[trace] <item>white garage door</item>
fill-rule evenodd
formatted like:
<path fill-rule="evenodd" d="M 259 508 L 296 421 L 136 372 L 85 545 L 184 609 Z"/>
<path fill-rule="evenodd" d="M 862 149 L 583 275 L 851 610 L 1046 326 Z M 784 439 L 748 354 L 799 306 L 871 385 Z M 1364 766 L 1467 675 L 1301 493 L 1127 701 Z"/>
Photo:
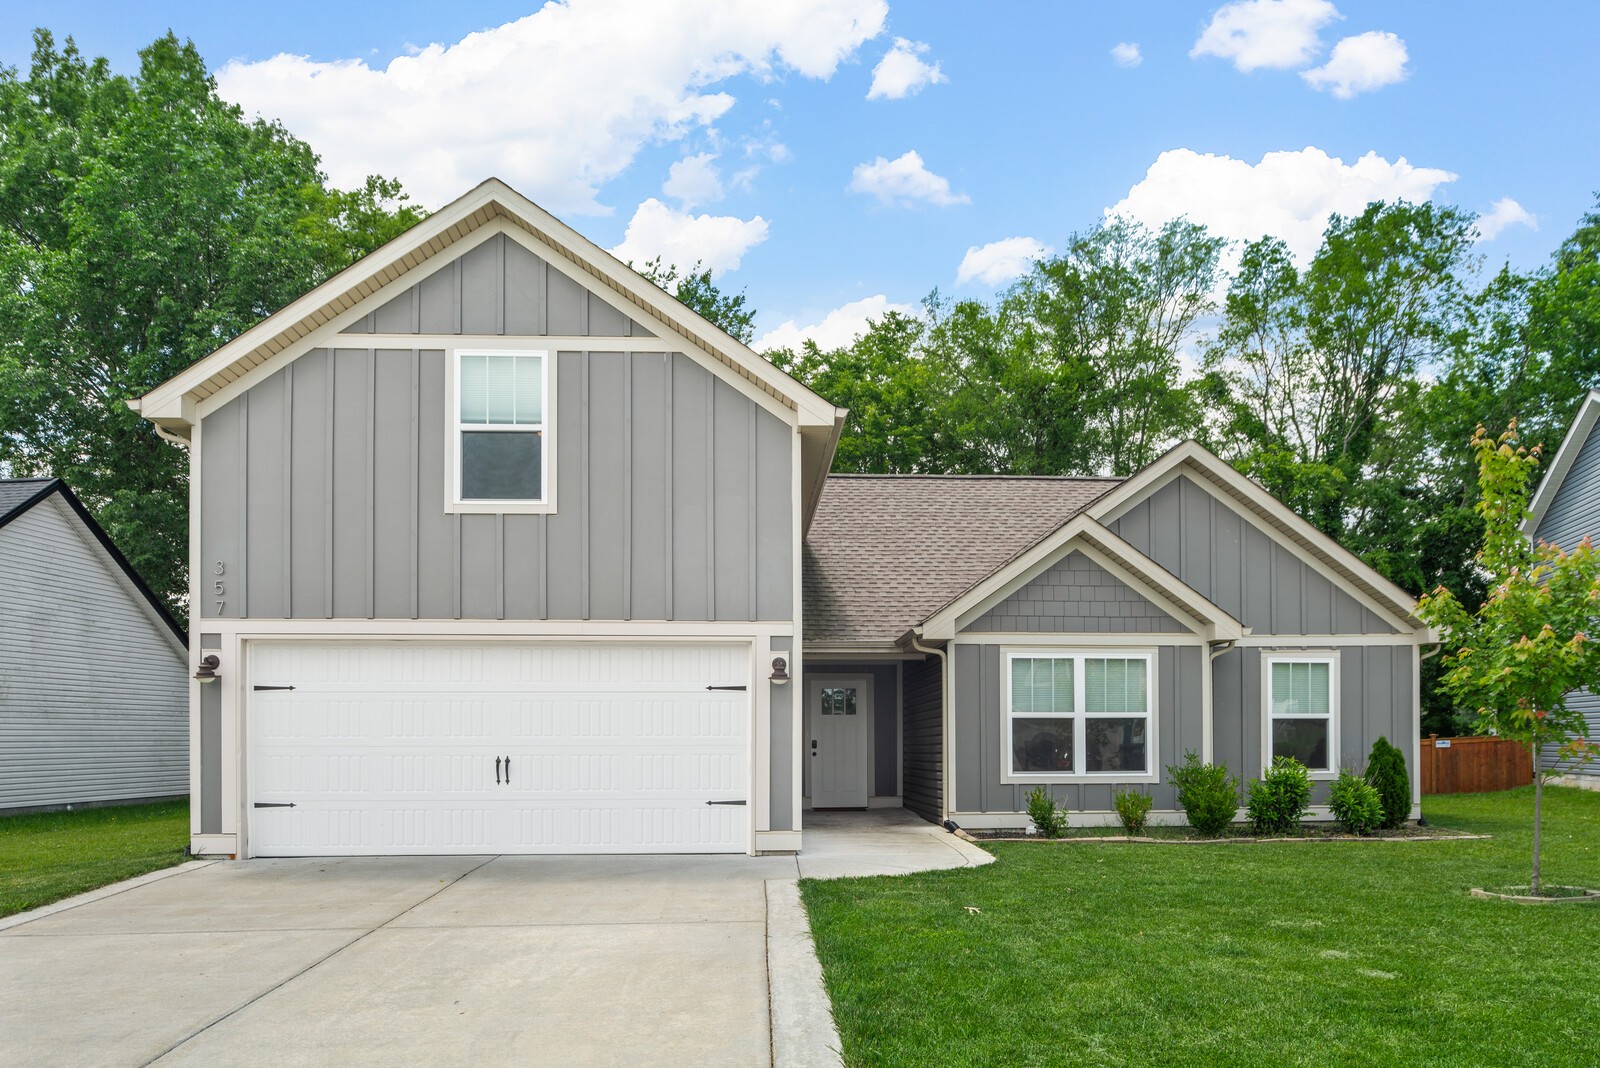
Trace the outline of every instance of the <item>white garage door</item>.
<path fill-rule="evenodd" d="M 285 642 L 254 644 L 249 665 L 251 854 L 259 856 L 441 853 L 592 853 L 743 852 L 748 849 L 749 645 L 613 645 Z"/>

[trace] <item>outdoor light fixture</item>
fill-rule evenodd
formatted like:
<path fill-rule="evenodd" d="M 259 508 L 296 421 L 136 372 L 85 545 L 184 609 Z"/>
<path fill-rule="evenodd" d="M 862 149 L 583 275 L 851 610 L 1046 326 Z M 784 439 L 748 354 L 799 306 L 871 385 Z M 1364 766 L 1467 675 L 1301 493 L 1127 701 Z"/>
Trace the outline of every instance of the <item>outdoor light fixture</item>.
<path fill-rule="evenodd" d="M 777 657 L 772 660 L 773 671 L 769 678 L 771 682 L 777 685 L 785 685 L 791 680 L 787 672 L 787 663 L 785 658 Z"/>
<path fill-rule="evenodd" d="M 201 659 L 198 670 L 193 677 L 202 683 L 208 683 L 215 682 L 218 678 L 217 670 L 220 665 L 220 657 L 215 654 L 208 654 Z"/>

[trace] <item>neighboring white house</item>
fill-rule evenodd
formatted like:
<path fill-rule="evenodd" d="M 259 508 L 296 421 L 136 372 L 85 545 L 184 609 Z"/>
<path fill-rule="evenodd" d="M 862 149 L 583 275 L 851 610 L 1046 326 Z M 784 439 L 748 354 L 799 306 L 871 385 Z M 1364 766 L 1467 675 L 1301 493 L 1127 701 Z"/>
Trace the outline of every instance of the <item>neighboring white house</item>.
<path fill-rule="evenodd" d="M 184 632 L 62 481 L 51 478 L 0 480 L 0 813 L 173 797 L 187 794 L 189 758 L 187 652 Z"/>

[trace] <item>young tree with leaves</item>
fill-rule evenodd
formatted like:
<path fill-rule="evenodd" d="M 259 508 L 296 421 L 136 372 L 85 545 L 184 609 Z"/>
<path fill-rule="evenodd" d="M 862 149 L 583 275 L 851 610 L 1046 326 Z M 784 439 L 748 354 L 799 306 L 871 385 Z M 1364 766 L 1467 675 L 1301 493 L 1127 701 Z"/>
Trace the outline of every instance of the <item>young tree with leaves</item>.
<path fill-rule="evenodd" d="M 1583 740 L 1584 717 L 1566 704 L 1571 691 L 1600 684 L 1600 644 L 1589 640 L 1600 629 L 1600 558 L 1587 538 L 1570 552 L 1549 544 L 1532 544 L 1520 529 L 1529 512 L 1527 499 L 1541 450 L 1521 447 L 1514 422 L 1496 439 L 1479 426 L 1470 444 L 1478 464 L 1480 495 L 1477 510 L 1484 524 L 1483 546 L 1476 558 L 1489 583 L 1487 597 L 1474 612 L 1443 586 L 1419 600 L 1417 616 L 1441 631 L 1444 663 L 1441 685 L 1462 706 L 1476 715 L 1475 730 L 1520 742 L 1529 749 L 1536 775 L 1530 893 L 1541 895 L 1542 772 L 1540 754 L 1552 746 L 1565 758 L 1588 759 L 1592 746 Z"/>

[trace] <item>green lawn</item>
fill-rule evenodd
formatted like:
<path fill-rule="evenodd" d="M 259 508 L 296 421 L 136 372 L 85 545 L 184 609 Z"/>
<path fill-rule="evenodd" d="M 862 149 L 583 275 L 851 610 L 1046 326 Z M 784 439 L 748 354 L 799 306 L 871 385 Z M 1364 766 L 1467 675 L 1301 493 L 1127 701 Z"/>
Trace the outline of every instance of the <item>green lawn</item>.
<path fill-rule="evenodd" d="M 1600 905 L 1530 906 L 1471 898 L 1469 887 L 1527 883 L 1532 791 L 1527 788 L 1498 794 L 1429 797 L 1423 811 L 1437 825 L 1495 836 L 1491 840 L 1285 843 L 1208 846 L 1099 843 L 993 843 L 997 862 L 982 869 L 801 884 L 849 1065 L 1373 1065 L 1593 1065 L 1600 1061 Z M 1546 788 L 1545 875 L 1550 882 L 1600 886 L 1600 793 Z"/>
<path fill-rule="evenodd" d="M 189 812 L 187 799 L 151 804 L 97 808 L 65 812 L 0 817 L 0 917 L 30 909 L 101 886 L 180 863 L 185 860 L 189 834 Z"/>

